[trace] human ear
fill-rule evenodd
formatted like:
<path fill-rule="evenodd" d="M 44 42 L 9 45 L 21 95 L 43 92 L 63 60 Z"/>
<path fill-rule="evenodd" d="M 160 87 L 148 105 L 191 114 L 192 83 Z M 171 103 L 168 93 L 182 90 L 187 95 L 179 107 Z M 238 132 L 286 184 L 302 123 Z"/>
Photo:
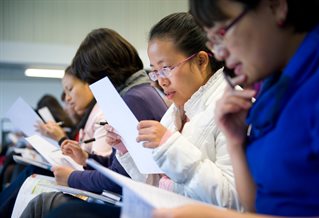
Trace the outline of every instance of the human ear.
<path fill-rule="evenodd" d="M 286 19 L 287 19 L 288 7 L 287 0 L 270 0 L 270 6 L 272 11 L 275 16 L 276 22 L 279 27 L 284 27 Z"/>
<path fill-rule="evenodd" d="M 203 51 L 199 51 L 201 52 L 198 52 L 197 56 L 198 64 L 201 68 L 203 67 L 207 67 L 207 65 L 209 62 L 209 58 L 207 53 Z"/>

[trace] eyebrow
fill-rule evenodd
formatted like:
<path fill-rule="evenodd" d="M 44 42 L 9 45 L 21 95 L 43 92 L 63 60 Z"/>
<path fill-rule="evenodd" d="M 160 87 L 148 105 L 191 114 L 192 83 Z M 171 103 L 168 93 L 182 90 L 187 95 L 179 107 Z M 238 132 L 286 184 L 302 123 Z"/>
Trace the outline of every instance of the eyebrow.
<path fill-rule="evenodd" d="M 158 65 L 163 63 L 165 61 L 163 60 L 159 60 L 161 61 L 157 62 Z M 152 64 L 150 64 L 150 67 L 154 67 L 154 65 Z"/>

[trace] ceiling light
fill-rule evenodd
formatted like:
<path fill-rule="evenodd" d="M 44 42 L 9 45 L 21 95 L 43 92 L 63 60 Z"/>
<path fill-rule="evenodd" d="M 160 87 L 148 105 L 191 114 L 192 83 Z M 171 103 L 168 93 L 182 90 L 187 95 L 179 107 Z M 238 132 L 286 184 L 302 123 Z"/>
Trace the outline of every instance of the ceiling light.
<path fill-rule="evenodd" d="M 60 70 L 46 69 L 26 69 L 25 74 L 25 76 L 32 77 L 52 78 L 63 78 L 64 74 L 64 70 Z"/>

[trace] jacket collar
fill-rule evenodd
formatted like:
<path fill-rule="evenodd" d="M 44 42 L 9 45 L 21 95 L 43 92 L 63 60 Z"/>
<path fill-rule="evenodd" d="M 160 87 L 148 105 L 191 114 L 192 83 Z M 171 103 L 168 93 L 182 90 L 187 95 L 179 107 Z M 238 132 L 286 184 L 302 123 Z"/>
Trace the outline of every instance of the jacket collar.
<path fill-rule="evenodd" d="M 299 47 L 296 53 L 290 60 L 288 64 L 285 68 L 282 73 L 277 73 L 265 80 L 260 95 L 250 111 L 246 121 L 251 125 L 250 139 L 252 140 L 260 137 L 264 135 L 275 126 L 281 111 L 283 110 L 289 100 L 294 94 L 316 71 L 318 67 L 319 59 L 319 25 L 314 30 L 307 35 Z"/>

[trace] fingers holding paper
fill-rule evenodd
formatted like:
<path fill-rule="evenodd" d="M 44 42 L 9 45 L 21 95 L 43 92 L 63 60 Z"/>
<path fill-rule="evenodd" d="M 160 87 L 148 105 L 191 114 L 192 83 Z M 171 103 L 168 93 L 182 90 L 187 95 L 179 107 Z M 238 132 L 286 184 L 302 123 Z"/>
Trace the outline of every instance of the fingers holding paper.
<path fill-rule="evenodd" d="M 106 142 L 111 146 L 117 150 L 123 155 L 123 154 L 127 153 L 127 150 L 125 146 L 122 141 L 121 136 L 117 134 L 114 128 L 110 125 L 106 124 L 104 127 L 106 131 Z"/>
<path fill-rule="evenodd" d="M 74 169 L 68 167 L 58 166 L 53 166 L 51 169 L 55 177 L 56 181 L 58 185 L 68 186 L 68 179 L 70 175 L 74 170 Z"/>
<path fill-rule="evenodd" d="M 47 122 L 48 123 L 37 122 L 35 125 L 36 130 L 43 135 L 48 137 L 56 141 L 57 141 L 66 135 L 63 129 L 59 124 L 51 121 Z"/>
<path fill-rule="evenodd" d="M 159 146 L 161 141 L 167 130 L 160 122 L 151 120 L 143 120 L 145 121 L 140 121 L 137 128 L 138 130 L 137 142 L 143 142 L 144 147 L 151 148 L 155 148 Z"/>

